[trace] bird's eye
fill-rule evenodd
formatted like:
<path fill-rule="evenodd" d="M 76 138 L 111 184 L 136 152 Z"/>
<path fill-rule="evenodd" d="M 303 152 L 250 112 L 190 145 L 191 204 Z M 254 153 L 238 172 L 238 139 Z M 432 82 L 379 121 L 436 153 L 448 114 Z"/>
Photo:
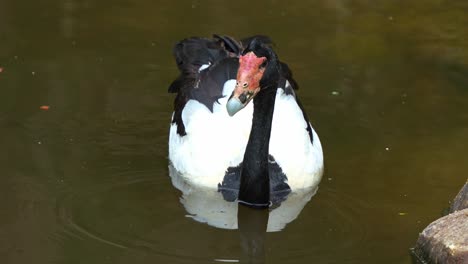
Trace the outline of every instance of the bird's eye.
<path fill-rule="evenodd" d="M 267 63 L 266 59 L 260 66 L 260 68 L 265 68 L 267 64 Z"/>
<path fill-rule="evenodd" d="M 236 87 L 239 86 L 239 82 L 236 82 Z"/>
<path fill-rule="evenodd" d="M 243 88 L 246 88 L 248 85 L 248 83 L 246 82 L 243 83 Z"/>

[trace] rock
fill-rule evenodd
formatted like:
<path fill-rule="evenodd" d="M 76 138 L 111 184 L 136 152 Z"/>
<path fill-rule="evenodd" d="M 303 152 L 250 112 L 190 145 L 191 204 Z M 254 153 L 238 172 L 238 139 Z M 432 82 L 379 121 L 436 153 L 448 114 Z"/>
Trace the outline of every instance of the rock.
<path fill-rule="evenodd" d="M 435 221 L 425 228 L 418 238 L 414 252 L 417 258 L 429 263 L 468 264 L 468 209 L 463 209 L 441 218 Z"/>
<path fill-rule="evenodd" d="M 450 209 L 450 213 L 452 213 L 456 211 L 461 210 L 468 208 L 468 181 L 467 181 L 454 200 Z"/>
<path fill-rule="evenodd" d="M 450 208 L 450 214 L 435 221 L 425 228 L 419 237 L 413 252 L 416 258 L 423 263 L 438 263 L 461 264 L 468 264 L 468 181 L 467 181 L 454 200 Z"/>

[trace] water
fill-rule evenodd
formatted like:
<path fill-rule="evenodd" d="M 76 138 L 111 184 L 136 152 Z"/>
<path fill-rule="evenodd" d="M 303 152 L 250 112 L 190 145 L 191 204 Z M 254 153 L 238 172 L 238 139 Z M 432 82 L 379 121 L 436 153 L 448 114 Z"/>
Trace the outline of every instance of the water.
<path fill-rule="evenodd" d="M 468 73 L 467 4 L 460 2 L 423 1 L 323 1 L 288 3 L 281 1 L 245 1 L 226 3 L 219 1 L 101 1 L 24 1 L 2 0 L 0 6 L 0 134 L 1 141 L 0 228 L 0 262 L 6 263 L 213 263 L 250 260 L 268 263 L 411 263 L 409 252 L 421 230 L 440 215 L 466 180 L 466 143 L 468 139 Z M 178 40 L 192 35 L 210 36 L 213 32 L 240 37 L 258 33 L 270 35 L 276 43 L 279 56 L 290 65 L 301 87 L 299 93 L 324 147 L 326 171 L 318 192 L 281 231 L 264 233 L 265 215 L 242 214 L 239 218 L 247 224 L 243 230 L 217 228 L 196 221 L 185 209 L 180 191 L 171 185 L 167 156 L 167 139 L 173 96 L 165 91 L 177 72 L 171 53 L 172 45 Z M 252 254 L 254 242 L 260 245 L 256 254 Z M 50 110 L 40 110 L 45 104 Z"/>

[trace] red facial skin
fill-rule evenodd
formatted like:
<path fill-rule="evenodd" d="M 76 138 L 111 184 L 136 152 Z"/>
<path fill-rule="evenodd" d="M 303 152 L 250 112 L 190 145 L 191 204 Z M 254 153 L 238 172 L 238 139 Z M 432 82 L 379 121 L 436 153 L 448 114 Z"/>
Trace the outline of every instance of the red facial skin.
<path fill-rule="evenodd" d="M 246 94 L 247 98 L 247 102 L 246 103 L 256 95 L 260 89 L 260 81 L 263 76 L 265 68 L 259 66 L 266 60 L 266 57 L 257 57 L 253 52 L 249 52 L 239 58 L 239 67 L 237 75 L 237 81 L 235 89 L 233 93 L 233 97 L 239 97 L 242 93 Z"/>

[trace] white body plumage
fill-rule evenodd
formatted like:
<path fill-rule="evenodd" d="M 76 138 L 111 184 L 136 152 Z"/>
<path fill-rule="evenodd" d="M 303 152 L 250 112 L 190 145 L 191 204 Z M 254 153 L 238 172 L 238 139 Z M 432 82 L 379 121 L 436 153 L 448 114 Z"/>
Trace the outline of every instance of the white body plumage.
<path fill-rule="evenodd" d="M 235 115 L 231 117 L 227 114 L 226 105 L 229 95 L 233 92 L 236 80 L 228 80 L 223 87 L 223 97 L 214 104 L 212 113 L 204 104 L 192 99 L 187 102 L 182 112 L 182 119 L 185 126 L 186 135 L 182 136 L 177 133 L 177 123 L 172 123 L 170 128 L 169 143 L 169 159 L 174 167 L 185 179 L 188 183 L 205 188 L 218 188 L 218 184 L 222 182 L 228 168 L 237 166 L 242 162 L 249 137 L 252 121 L 253 101 Z M 286 94 L 282 87 L 277 91 L 272 124 L 269 152 L 287 177 L 287 183 L 292 191 L 300 189 L 317 187 L 323 172 L 323 157 L 322 148 L 319 138 L 312 128 L 313 142 L 311 142 L 307 127 L 307 122 L 293 94 Z M 288 81 L 285 86 L 289 86 Z"/>

